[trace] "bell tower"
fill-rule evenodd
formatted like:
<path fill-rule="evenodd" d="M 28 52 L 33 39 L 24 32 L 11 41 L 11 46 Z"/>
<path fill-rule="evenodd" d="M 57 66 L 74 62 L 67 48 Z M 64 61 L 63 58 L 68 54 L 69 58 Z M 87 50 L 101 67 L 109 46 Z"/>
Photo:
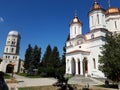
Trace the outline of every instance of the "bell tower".
<path fill-rule="evenodd" d="M 94 0 L 94 3 L 91 9 L 88 14 L 89 18 L 89 22 L 90 30 L 93 30 L 99 28 L 105 28 L 106 27 L 105 18 L 105 10 L 98 4 L 96 0 Z"/>
<path fill-rule="evenodd" d="M 82 34 L 82 24 L 77 16 L 76 12 L 75 15 L 73 19 L 70 24 L 70 39 L 75 38 L 77 35 Z"/>
<path fill-rule="evenodd" d="M 14 72 L 17 72 L 18 70 L 18 65 L 20 57 L 19 57 L 20 43 L 20 38 L 21 40 L 20 34 L 16 31 L 10 31 L 8 34 L 6 41 L 6 44 L 4 50 L 3 58 L 2 67 L 2 71 L 9 73 L 11 73 L 12 69 L 14 69 Z M 12 66 L 13 68 L 10 67 Z"/>

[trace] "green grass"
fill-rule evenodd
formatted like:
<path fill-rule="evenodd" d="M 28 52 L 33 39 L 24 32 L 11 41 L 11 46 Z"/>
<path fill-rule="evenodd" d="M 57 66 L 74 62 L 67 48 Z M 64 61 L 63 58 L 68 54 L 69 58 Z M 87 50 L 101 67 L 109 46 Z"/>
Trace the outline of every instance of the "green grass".
<path fill-rule="evenodd" d="M 42 76 L 38 75 L 29 76 L 25 73 L 15 73 L 18 75 L 30 78 L 40 78 Z"/>

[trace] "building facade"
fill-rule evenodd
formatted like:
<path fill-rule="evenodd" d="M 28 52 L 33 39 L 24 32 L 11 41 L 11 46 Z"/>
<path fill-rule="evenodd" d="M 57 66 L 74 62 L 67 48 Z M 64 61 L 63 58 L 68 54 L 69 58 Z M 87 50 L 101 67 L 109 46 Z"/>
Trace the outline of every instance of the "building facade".
<path fill-rule="evenodd" d="M 98 69 L 99 63 L 99 55 L 101 55 L 101 51 L 100 47 L 105 44 L 105 38 L 106 33 L 120 33 L 120 10 L 117 8 L 110 7 L 106 10 L 103 8 L 101 6 L 96 0 L 94 0 L 94 2 L 89 12 L 88 11 L 89 21 L 89 25 L 90 31 L 87 33 L 83 35 L 82 32 L 82 24 L 77 15 L 76 14 L 70 24 L 70 35 L 69 39 L 66 43 L 66 74 L 69 75 L 80 75 L 85 76 L 98 77 L 104 77 L 104 74 Z"/>
<path fill-rule="evenodd" d="M 21 37 L 19 33 L 16 31 L 10 31 L 8 34 L 6 41 L 5 48 L 4 46 L 4 51 L 2 59 L 3 61 L 1 63 L 0 67 L 0 71 L 6 72 L 7 73 L 18 72 L 19 70 L 20 56 L 19 55 L 20 45 L 20 41 Z"/>

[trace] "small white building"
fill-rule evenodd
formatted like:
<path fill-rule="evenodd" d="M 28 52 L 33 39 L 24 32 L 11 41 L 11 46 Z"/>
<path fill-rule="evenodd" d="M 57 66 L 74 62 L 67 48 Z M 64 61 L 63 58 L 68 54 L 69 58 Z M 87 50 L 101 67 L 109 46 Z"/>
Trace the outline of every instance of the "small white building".
<path fill-rule="evenodd" d="M 70 37 L 68 41 L 66 43 L 66 74 L 69 75 L 80 75 L 85 76 L 98 77 L 104 77 L 104 74 L 98 69 L 99 63 L 99 55 L 101 54 L 101 50 L 100 47 L 104 44 L 105 44 L 105 38 L 106 33 L 119 33 L 120 31 L 120 10 L 117 8 L 110 7 L 106 10 L 101 7 L 96 1 L 97 0 L 94 0 L 94 1 L 93 5 L 88 14 L 89 18 L 89 26 L 90 30 L 89 33 L 87 33 L 83 35 L 82 32 L 82 24 L 78 17 L 78 16 L 75 15 L 75 16 L 71 22 L 70 25 Z"/>
<path fill-rule="evenodd" d="M 19 53 L 20 47 L 20 41 L 21 37 L 19 33 L 16 31 L 10 31 L 8 34 L 6 41 L 5 48 L 4 49 L 4 53 L 2 59 L 3 60 L 0 65 L 0 71 L 2 71 L 8 73 L 12 73 L 12 70 L 14 72 L 18 72 L 20 67 L 18 66 L 20 66 L 19 63 L 21 62 L 20 59 Z"/>

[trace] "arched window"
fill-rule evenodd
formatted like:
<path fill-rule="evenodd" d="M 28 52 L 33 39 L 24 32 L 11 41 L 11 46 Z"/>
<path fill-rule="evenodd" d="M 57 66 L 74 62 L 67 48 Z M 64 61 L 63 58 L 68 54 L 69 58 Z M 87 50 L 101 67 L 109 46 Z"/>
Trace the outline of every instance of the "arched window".
<path fill-rule="evenodd" d="M 11 52 L 14 52 L 14 48 L 11 48 Z"/>
<path fill-rule="evenodd" d="M 92 22 L 92 26 L 93 24 L 93 16 L 91 16 Z"/>
<path fill-rule="evenodd" d="M 6 48 L 6 52 L 8 52 L 8 48 Z"/>
<path fill-rule="evenodd" d="M 99 14 L 97 14 L 97 19 L 99 25 Z"/>
<path fill-rule="evenodd" d="M 94 69 L 96 69 L 96 62 L 94 57 L 93 59 Z"/>
<path fill-rule="evenodd" d="M 74 27 L 75 33 L 76 35 L 76 27 Z"/>
<path fill-rule="evenodd" d="M 117 28 L 117 22 L 115 20 L 115 28 Z"/>

